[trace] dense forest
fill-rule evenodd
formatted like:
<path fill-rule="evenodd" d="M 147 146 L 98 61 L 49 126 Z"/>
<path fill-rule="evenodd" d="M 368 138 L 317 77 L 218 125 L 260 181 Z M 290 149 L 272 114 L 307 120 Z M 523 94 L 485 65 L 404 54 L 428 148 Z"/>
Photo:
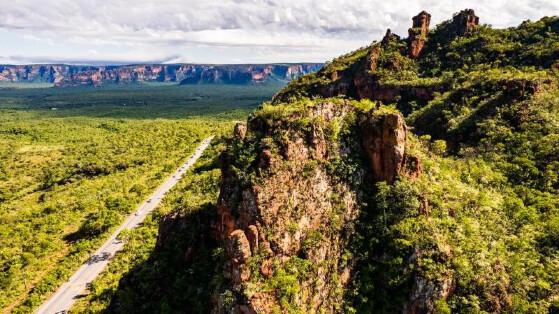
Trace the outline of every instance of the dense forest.
<path fill-rule="evenodd" d="M 29 88 L 0 88 L 0 308 L 7 312 L 28 312 L 37 306 L 74 272 L 135 207 L 151 194 L 160 182 L 188 157 L 201 140 L 211 134 L 218 135 L 232 127 L 234 121 L 243 117 L 260 102 L 270 97 L 279 87 L 223 86 L 201 87 L 155 85 L 138 87 L 84 88 L 57 90 L 41 88 Z"/>

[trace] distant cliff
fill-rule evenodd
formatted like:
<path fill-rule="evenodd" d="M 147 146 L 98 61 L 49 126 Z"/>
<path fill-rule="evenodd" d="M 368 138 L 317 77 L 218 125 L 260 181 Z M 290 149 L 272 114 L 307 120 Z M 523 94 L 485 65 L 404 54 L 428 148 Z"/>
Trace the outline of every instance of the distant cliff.
<path fill-rule="evenodd" d="M 273 64 L 251 65 L 201 65 L 189 64 L 149 65 L 145 64 L 117 66 L 91 66 L 69 65 L 0 65 L 0 82 L 39 82 L 52 83 L 57 87 L 82 86 L 100 86 L 106 84 L 124 84 L 140 82 L 176 82 L 182 84 L 242 84 L 259 83 L 271 80 L 288 81 L 318 70 L 322 67 L 322 64 L 314 63 L 306 63 L 302 64 Z"/>

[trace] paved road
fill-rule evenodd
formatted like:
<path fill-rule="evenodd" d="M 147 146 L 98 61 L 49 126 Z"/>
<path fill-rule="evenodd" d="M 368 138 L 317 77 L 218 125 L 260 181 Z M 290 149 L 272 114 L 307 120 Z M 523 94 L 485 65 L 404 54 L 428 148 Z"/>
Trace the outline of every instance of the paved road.
<path fill-rule="evenodd" d="M 204 140 L 197 148 L 194 154 L 163 183 L 150 197 L 150 198 L 140 205 L 108 239 L 72 276 L 72 277 L 57 290 L 54 295 L 39 308 L 36 313 L 43 314 L 64 313 L 70 309 L 77 297 L 85 293 L 87 284 L 93 281 L 102 271 L 107 265 L 116 252 L 122 249 L 124 244 L 116 238 L 124 229 L 133 229 L 139 225 L 149 213 L 153 211 L 167 192 L 178 182 L 186 170 L 195 163 L 209 145 L 213 136 Z"/>

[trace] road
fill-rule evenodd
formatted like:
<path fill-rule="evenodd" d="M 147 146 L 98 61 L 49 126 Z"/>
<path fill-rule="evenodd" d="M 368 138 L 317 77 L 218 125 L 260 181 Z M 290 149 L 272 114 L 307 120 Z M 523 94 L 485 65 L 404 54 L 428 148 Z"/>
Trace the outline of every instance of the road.
<path fill-rule="evenodd" d="M 156 208 L 166 193 L 180 180 L 182 176 L 198 159 L 209 145 L 213 137 L 213 135 L 203 141 L 196 149 L 194 153 L 161 185 L 157 189 L 154 193 L 133 212 L 95 253 L 71 276 L 69 280 L 65 283 L 38 309 L 36 313 L 43 314 L 64 313 L 69 310 L 78 297 L 86 292 L 87 284 L 91 282 L 102 272 L 116 252 L 120 251 L 124 245 L 117 237 L 123 230 L 127 230 L 133 229 L 140 225 L 147 215 Z"/>

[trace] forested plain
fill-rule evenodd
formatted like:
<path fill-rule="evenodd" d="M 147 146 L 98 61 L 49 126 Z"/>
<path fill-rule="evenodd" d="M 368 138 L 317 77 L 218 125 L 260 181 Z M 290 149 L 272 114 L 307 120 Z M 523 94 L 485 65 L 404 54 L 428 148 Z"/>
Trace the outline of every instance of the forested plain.
<path fill-rule="evenodd" d="M 248 112 L 277 91 L 279 85 L 239 86 L 178 86 L 162 85 L 115 86 L 102 88 L 44 88 L 19 84 L 0 87 L 0 307 L 6 312 L 28 312 L 37 306 L 73 273 L 134 208 L 150 194 L 159 183 L 189 156 L 202 139 L 212 134 L 219 135 L 231 129 L 234 122 L 245 118 Z M 147 246 L 157 236 L 152 232 L 146 240 Z"/>

